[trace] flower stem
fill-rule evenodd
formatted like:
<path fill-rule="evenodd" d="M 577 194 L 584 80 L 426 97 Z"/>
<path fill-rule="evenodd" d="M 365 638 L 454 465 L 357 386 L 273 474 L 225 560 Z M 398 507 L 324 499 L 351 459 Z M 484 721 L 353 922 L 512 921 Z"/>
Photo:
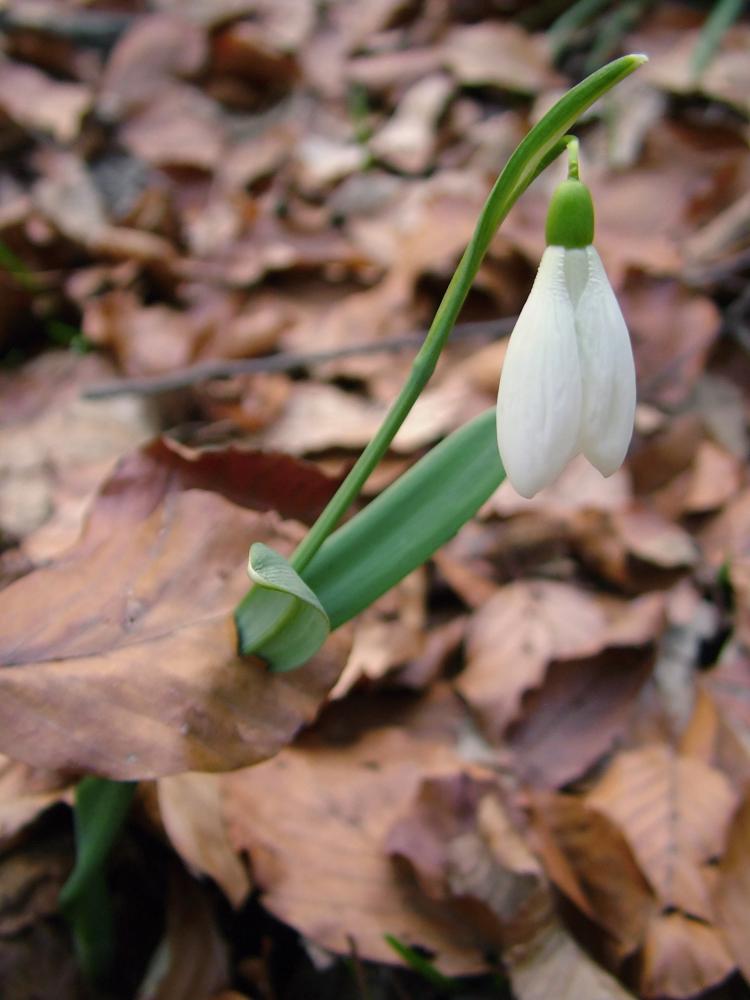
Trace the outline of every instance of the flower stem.
<path fill-rule="evenodd" d="M 568 167 L 567 178 L 570 180 L 579 180 L 579 142 L 577 137 L 571 135 L 563 138 L 566 143 L 566 149 L 568 156 Z"/>
<path fill-rule="evenodd" d="M 512 206 L 540 172 L 569 145 L 563 138 L 568 128 L 600 97 L 641 65 L 647 57 L 639 55 L 629 55 L 616 60 L 592 74 L 567 93 L 534 127 L 519 145 L 497 180 L 483 208 L 472 238 L 452 278 L 422 347 L 416 357 L 406 382 L 375 436 L 365 449 L 345 480 L 290 559 L 291 566 L 299 573 L 304 569 L 339 522 L 358 495 L 369 476 L 384 454 L 432 374 L 489 245 L 499 226 Z M 573 156 L 577 158 L 577 144 Z"/>

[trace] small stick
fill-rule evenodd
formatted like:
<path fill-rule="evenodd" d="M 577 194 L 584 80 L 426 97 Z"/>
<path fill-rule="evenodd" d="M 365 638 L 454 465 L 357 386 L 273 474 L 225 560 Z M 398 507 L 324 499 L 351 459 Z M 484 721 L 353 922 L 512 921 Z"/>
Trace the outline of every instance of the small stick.
<path fill-rule="evenodd" d="M 173 373 L 159 375 L 119 379 L 95 384 L 83 389 L 82 398 L 99 399 L 128 394 L 151 396 L 187 387 L 205 381 L 245 374 L 292 371 L 307 368 L 341 358 L 405 350 L 420 345 L 424 339 L 424 333 L 414 333 L 405 336 L 324 351 L 296 354 L 276 354 L 271 356 L 230 361 L 222 360 L 203 361 Z M 455 327 L 453 337 L 458 338 L 503 336 L 510 333 L 517 317 L 496 320 L 468 322 Z"/>

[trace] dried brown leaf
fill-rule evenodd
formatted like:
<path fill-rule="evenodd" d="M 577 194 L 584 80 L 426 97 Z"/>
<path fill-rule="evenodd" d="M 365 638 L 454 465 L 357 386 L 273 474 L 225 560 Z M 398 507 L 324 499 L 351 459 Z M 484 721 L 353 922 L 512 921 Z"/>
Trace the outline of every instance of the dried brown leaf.
<path fill-rule="evenodd" d="M 510 976 L 515 996 L 520 1000 L 548 1000 L 552 996 L 557 1000 L 635 1000 L 634 995 L 624 988 L 621 983 L 595 962 L 581 947 L 561 924 L 555 922 L 526 947 L 520 948 L 509 956 Z"/>
<path fill-rule="evenodd" d="M 108 59 L 97 102 L 100 111 L 107 117 L 117 117 L 140 105 L 150 102 L 161 89 L 176 77 L 192 76 L 199 71 L 207 56 L 207 45 L 204 31 L 186 18 L 170 14 L 155 14 L 134 19 L 132 25 L 118 42 Z"/>
<path fill-rule="evenodd" d="M 53 79 L 32 66 L 4 60 L 0 66 L 0 108 L 21 126 L 30 130 L 39 130 L 49 133 L 61 143 L 71 142 L 78 134 L 83 116 L 89 109 L 93 100 L 92 90 L 84 84 L 59 81 Z"/>
<path fill-rule="evenodd" d="M 525 781 L 539 788 L 560 787 L 578 778 L 603 757 L 622 736 L 630 723 L 641 690 L 650 673 L 653 656 L 648 649 L 612 649 L 592 658 L 555 663 L 550 668 L 542 686 L 527 696 L 520 719 L 508 733 L 507 742 L 513 752 L 516 773 Z"/>
<path fill-rule="evenodd" d="M 235 847 L 249 851 L 253 873 L 267 909 L 318 944 L 339 953 L 350 953 L 353 941 L 358 956 L 387 963 L 396 959 L 384 939 L 385 933 L 435 954 L 437 967 L 449 975 L 478 971 L 483 965 L 472 935 L 445 907 L 432 903 L 398 873 L 387 853 L 387 832 L 404 813 L 425 775 L 452 772 L 461 766 L 455 740 L 465 718 L 457 702 L 443 694 L 394 718 L 392 701 L 385 715 L 377 701 L 343 704 L 329 711 L 318 730 L 266 763 L 224 777 L 225 812 Z"/>
<path fill-rule="evenodd" d="M 462 85 L 492 85 L 508 91 L 534 94 L 547 87 L 554 85 L 560 80 L 550 67 L 550 61 L 545 39 L 539 35 L 531 35 L 514 22 L 487 22 L 452 28 L 445 37 L 442 48 L 444 62 Z"/>
<path fill-rule="evenodd" d="M 217 775 L 186 773 L 160 779 L 158 783 L 158 799 L 160 816 L 171 844 L 189 868 L 199 873 L 210 875 L 235 907 L 241 906 L 250 891 L 250 882 L 247 871 L 229 841 L 221 813 L 220 779 Z"/>
<path fill-rule="evenodd" d="M 722 853 L 731 816 L 736 804 L 736 795 L 726 777 L 720 772 L 694 757 L 678 756 L 669 746 L 654 744 L 642 749 L 620 753 L 614 760 L 603 777 L 586 797 L 587 804 L 608 816 L 623 831 L 641 868 L 664 905 L 678 907 L 693 916 L 711 920 L 713 911 L 703 864 Z"/>
<path fill-rule="evenodd" d="M 547 873 L 563 892 L 570 893 L 566 881 L 573 874 L 575 894 L 570 894 L 573 902 L 579 905 L 582 898 L 584 912 L 598 922 L 617 944 L 616 958 L 620 960 L 635 951 L 642 942 L 650 916 L 655 910 L 654 894 L 637 865 L 629 847 L 618 827 L 603 814 L 591 809 L 581 798 L 559 795 L 536 797 L 534 813 L 534 828 L 540 840 Z M 561 854 L 566 865 L 560 866 L 557 860 Z"/>
<path fill-rule="evenodd" d="M 177 864 L 173 864 L 170 874 L 170 882 L 167 902 L 166 933 L 152 960 L 150 969 L 138 993 L 138 1000 L 206 1000 L 230 983 L 228 944 L 218 925 L 217 918 L 206 891 L 180 869 Z"/>
<path fill-rule="evenodd" d="M 750 798 L 746 797 L 731 822 L 726 849 L 719 863 L 719 874 L 714 896 L 717 918 L 716 922 L 733 957 L 746 980 L 750 981 L 750 956 L 747 949 L 748 929 L 750 925 Z"/>
<path fill-rule="evenodd" d="M 245 564 L 248 545 L 259 540 L 285 552 L 301 533 L 274 514 L 241 509 L 217 494 L 187 488 L 165 468 L 153 480 L 147 475 L 155 466 L 146 453 L 126 461 L 102 491 L 77 546 L 55 564 L 24 577 L 2 591 L 0 614 L 8 624 L 0 640 L 1 745 L 16 757 L 38 766 L 67 767 L 124 779 L 194 770 L 222 770 L 265 758 L 283 746 L 315 713 L 340 671 L 347 644 L 345 633 L 337 632 L 319 655 L 294 674 L 271 674 L 258 658 L 238 658 L 232 609 L 247 588 Z M 253 458 L 247 457 L 245 501 L 252 506 L 256 487 L 260 507 L 269 506 L 268 484 L 252 473 Z"/>
<path fill-rule="evenodd" d="M 682 998 L 693 997 L 719 984 L 733 972 L 734 964 L 718 932 L 701 921 L 689 918 L 680 912 L 656 915 L 651 922 L 644 947 L 640 977 L 640 995 L 645 998 Z"/>
<path fill-rule="evenodd" d="M 218 107 L 201 91 L 190 86 L 174 84 L 157 91 L 150 102 L 122 126 L 121 139 L 126 148 L 146 162 L 156 166 L 190 167 L 198 170 L 213 171 L 218 167 L 225 150 L 225 133 Z"/>
<path fill-rule="evenodd" d="M 551 662 L 595 655 L 608 645 L 644 645 L 658 633 L 661 622 L 659 600 L 637 603 L 611 602 L 568 584 L 537 580 L 512 583 L 498 590 L 471 619 L 467 633 L 467 665 L 456 681 L 457 689 L 481 715 L 484 725 L 496 738 L 518 714 L 524 692 L 539 686 Z"/>

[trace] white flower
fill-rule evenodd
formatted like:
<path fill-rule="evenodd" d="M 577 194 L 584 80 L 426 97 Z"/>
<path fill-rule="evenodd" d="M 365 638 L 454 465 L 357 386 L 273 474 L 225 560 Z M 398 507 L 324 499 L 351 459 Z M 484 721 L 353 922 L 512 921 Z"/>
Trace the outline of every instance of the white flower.
<path fill-rule="evenodd" d="M 554 245 L 546 248 L 532 289 L 511 335 L 501 375 L 497 409 L 498 449 L 509 479 L 519 494 L 528 498 L 557 479 L 569 460 L 580 452 L 606 477 L 622 465 L 632 435 L 636 395 L 634 362 L 627 327 L 597 251 L 591 246 L 570 249 Z"/>

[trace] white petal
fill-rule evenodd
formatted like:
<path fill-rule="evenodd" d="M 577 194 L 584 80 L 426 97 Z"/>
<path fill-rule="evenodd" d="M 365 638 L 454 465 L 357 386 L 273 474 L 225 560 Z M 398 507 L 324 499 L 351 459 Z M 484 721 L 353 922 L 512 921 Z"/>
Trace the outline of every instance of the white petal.
<path fill-rule="evenodd" d="M 611 475 L 623 462 L 632 436 L 636 398 L 635 368 L 628 331 L 618 303 L 597 252 L 592 246 L 585 249 L 588 266 L 588 281 L 578 301 L 575 313 L 580 358 L 583 392 L 583 404 L 579 447 L 589 461 L 605 476 Z"/>
<path fill-rule="evenodd" d="M 524 497 L 531 497 L 543 487 L 554 481 L 577 450 L 581 411 L 581 378 L 573 307 L 565 286 L 564 258 L 566 251 L 560 247 L 548 247 L 543 256 L 536 279 L 511 336 L 502 370 L 498 398 L 497 417 L 499 450 L 507 475 L 515 489 Z"/>

